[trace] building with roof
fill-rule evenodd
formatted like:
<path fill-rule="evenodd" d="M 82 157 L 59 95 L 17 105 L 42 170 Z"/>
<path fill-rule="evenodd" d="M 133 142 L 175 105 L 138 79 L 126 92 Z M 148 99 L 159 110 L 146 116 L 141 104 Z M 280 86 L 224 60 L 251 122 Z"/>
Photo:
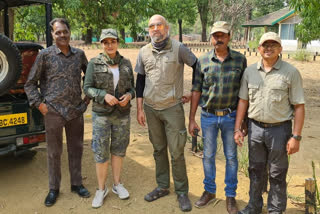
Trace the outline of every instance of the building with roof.
<path fill-rule="evenodd" d="M 258 18 L 254 20 L 250 20 L 241 26 L 248 28 L 248 40 L 250 40 L 250 32 L 252 28 L 257 27 L 263 27 L 267 33 L 267 27 L 276 27 L 278 33 L 282 41 L 283 50 L 288 51 L 293 51 L 297 50 L 300 45 L 295 33 L 295 25 L 299 24 L 302 19 L 296 14 L 295 10 L 288 7 L 279 10 Z M 320 37 L 319 40 L 314 40 L 307 44 L 307 50 L 312 51 L 320 51 Z"/>

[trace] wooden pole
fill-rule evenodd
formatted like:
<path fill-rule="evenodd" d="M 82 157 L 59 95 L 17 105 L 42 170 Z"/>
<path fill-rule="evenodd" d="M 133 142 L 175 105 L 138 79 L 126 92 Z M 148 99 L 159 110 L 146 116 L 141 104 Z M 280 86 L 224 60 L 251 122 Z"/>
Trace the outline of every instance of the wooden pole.
<path fill-rule="evenodd" d="M 315 181 L 313 178 L 309 178 L 305 180 L 305 214 L 316 214 L 316 194 L 315 185 Z"/>

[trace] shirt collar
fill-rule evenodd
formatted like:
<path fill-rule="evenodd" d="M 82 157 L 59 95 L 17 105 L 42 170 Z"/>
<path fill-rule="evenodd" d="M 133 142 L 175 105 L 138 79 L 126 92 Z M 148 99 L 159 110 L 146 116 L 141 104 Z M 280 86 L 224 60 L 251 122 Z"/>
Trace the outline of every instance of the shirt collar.
<path fill-rule="evenodd" d="M 226 58 L 224 59 L 226 60 L 230 58 L 231 59 L 235 58 L 234 57 L 234 56 L 233 52 L 229 49 L 231 48 L 227 47 L 228 49 L 228 54 Z M 215 53 L 215 49 L 214 49 L 210 52 L 212 52 L 212 56 L 211 60 L 219 61 L 219 60 L 216 55 Z"/>
<path fill-rule="evenodd" d="M 279 70 L 281 66 L 282 62 L 281 56 L 280 58 L 279 56 L 277 62 L 273 65 L 272 69 L 274 69 Z M 262 57 L 260 61 L 258 61 L 257 65 L 257 69 L 260 70 L 264 70 L 264 67 L 262 61 L 263 60 Z"/>
<path fill-rule="evenodd" d="M 68 55 L 69 56 L 71 54 L 76 54 L 77 52 L 77 50 L 69 45 L 69 49 L 70 51 Z M 53 45 L 55 52 L 57 55 L 63 52 L 55 45 Z"/>

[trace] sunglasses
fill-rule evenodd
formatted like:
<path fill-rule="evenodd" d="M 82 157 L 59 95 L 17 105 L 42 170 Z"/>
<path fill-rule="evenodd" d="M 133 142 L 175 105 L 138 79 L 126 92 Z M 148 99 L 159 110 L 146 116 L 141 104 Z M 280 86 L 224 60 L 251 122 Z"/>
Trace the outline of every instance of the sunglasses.
<path fill-rule="evenodd" d="M 264 49 L 272 48 L 271 49 L 279 48 L 281 46 L 277 43 L 265 43 L 261 45 Z"/>
<path fill-rule="evenodd" d="M 156 23 L 158 24 L 153 24 L 149 25 L 149 30 L 155 30 L 155 29 L 159 30 L 163 30 L 164 29 L 164 25 L 161 23 Z"/>

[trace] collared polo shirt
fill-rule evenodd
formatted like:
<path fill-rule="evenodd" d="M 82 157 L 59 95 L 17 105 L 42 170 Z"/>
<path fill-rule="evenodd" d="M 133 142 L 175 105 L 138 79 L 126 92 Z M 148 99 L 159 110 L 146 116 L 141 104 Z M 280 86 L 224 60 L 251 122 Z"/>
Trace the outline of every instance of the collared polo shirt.
<path fill-rule="evenodd" d="M 232 50 L 228 48 L 229 54 L 223 62 L 220 61 L 215 54 L 215 51 L 213 50 L 203 55 L 199 58 L 196 70 L 194 73 L 192 91 L 196 91 L 201 92 L 201 97 L 198 105 L 205 109 L 214 110 L 230 108 L 236 109 L 237 104 L 238 100 L 238 95 L 240 87 L 240 81 L 244 71 L 247 66 L 247 61 L 244 55 L 238 52 Z"/>
<path fill-rule="evenodd" d="M 263 67 L 262 60 L 248 67 L 245 71 L 241 82 L 241 86 L 239 94 L 239 98 L 249 101 L 248 117 L 257 121 L 268 123 L 276 123 L 293 119 L 294 105 L 306 103 L 305 102 L 302 82 L 302 78 L 298 70 L 293 66 L 279 58 L 277 62 L 269 72 L 266 72 Z"/>

